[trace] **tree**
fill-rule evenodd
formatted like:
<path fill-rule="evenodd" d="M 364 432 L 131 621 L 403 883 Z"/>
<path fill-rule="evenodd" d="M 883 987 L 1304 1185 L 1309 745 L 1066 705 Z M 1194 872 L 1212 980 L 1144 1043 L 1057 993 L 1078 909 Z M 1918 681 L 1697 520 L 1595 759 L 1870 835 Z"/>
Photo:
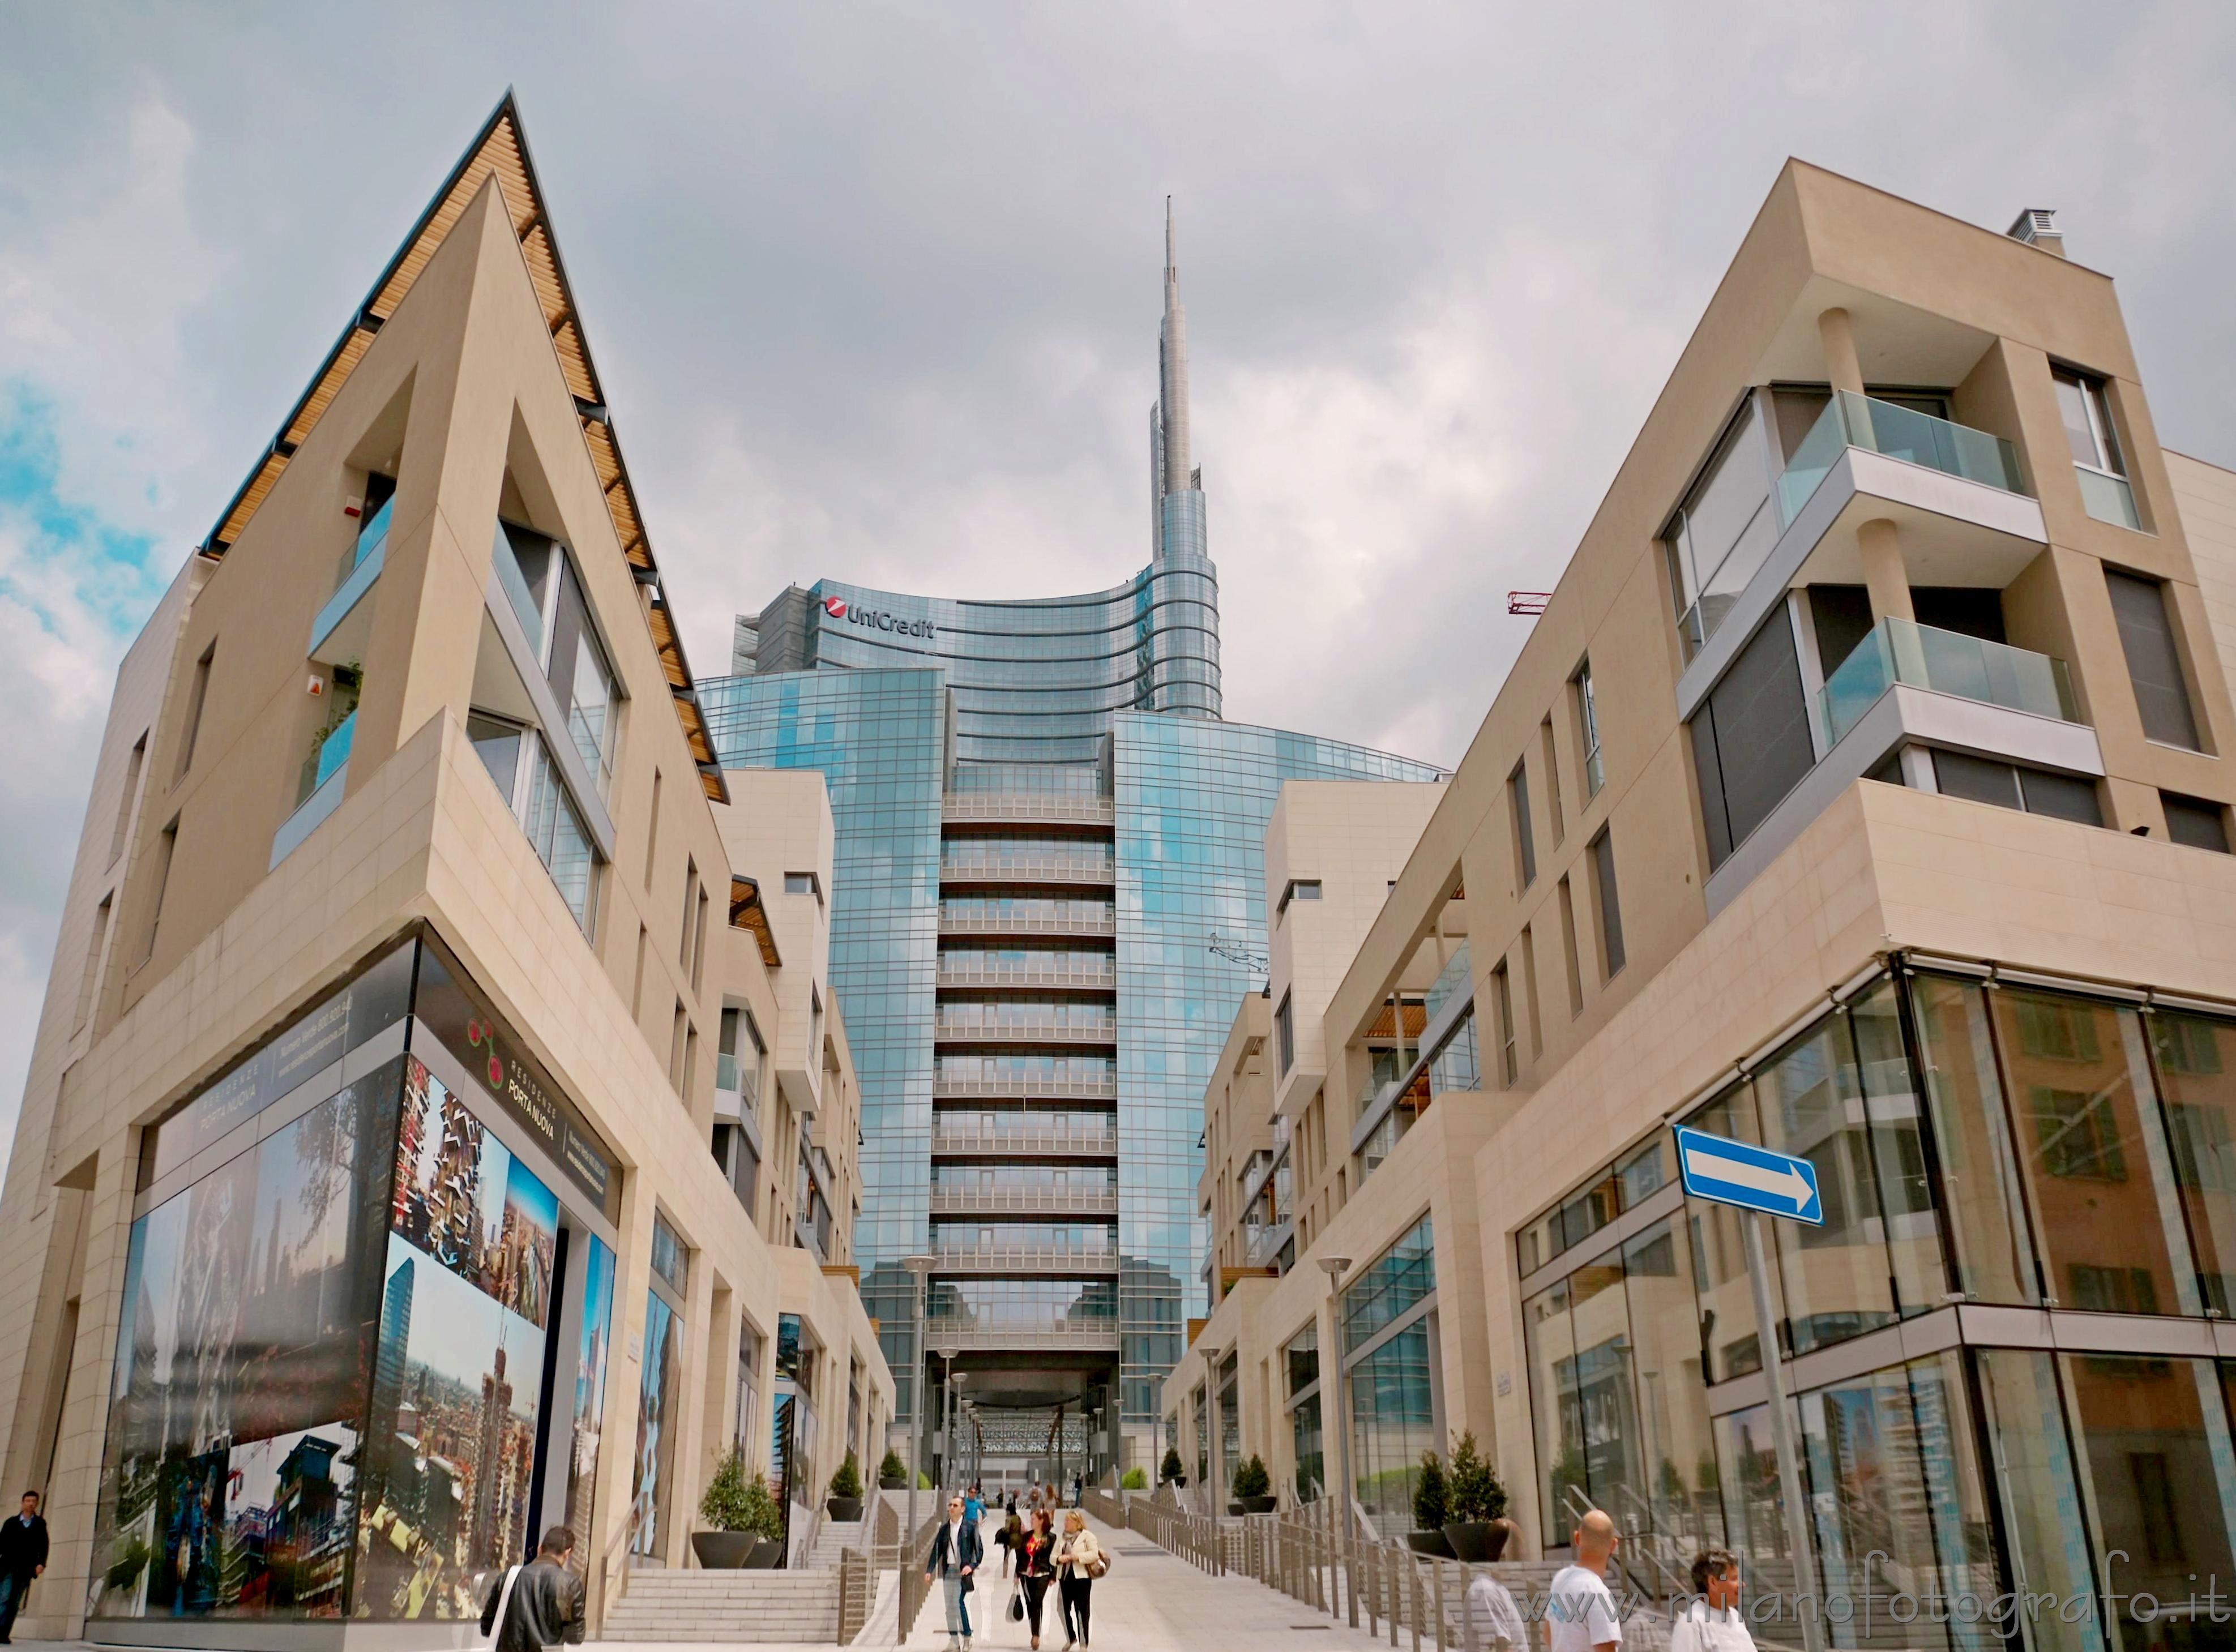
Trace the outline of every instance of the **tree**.
<path fill-rule="evenodd" d="M 700 1518 L 710 1530 L 727 1532 L 754 1531 L 749 1490 L 741 1450 L 734 1446 L 706 1484 L 700 1504 Z"/>
<path fill-rule="evenodd" d="M 1139 1465 L 1126 1470 L 1121 1483 L 1121 1489 L 1130 1491 L 1145 1491 L 1148 1489 L 1147 1471 Z"/>
<path fill-rule="evenodd" d="M 828 1496 L 839 1498 L 859 1498 L 863 1494 L 857 1456 L 851 1449 L 831 1479 Z"/>
<path fill-rule="evenodd" d="M 878 1478 L 882 1485 L 905 1484 L 907 1477 L 906 1468 L 897 1451 L 889 1449 L 882 1458 L 878 1470 Z"/>
<path fill-rule="evenodd" d="M 1254 1453 L 1236 1469 L 1233 1481 L 1232 1494 L 1237 1500 L 1260 1497 L 1269 1495 L 1271 1491 L 1270 1476 L 1259 1456 Z"/>
<path fill-rule="evenodd" d="M 1415 1530 L 1424 1531 L 1440 1530 L 1448 1520 L 1447 1485 L 1444 1467 L 1438 1455 L 1431 1451 L 1423 1452 L 1412 1500 Z"/>
<path fill-rule="evenodd" d="M 1452 1519 L 1458 1524 L 1488 1523 L 1503 1517 L 1509 1500 L 1506 1491 L 1487 1463 L 1480 1457 L 1472 1431 L 1463 1432 L 1454 1451 L 1450 1477 L 1450 1495 Z"/>
<path fill-rule="evenodd" d="M 1183 1478 L 1184 1472 L 1180 1455 L 1175 1446 L 1168 1446 L 1160 1470 L 1160 1481 L 1163 1483 L 1178 1482 Z"/>

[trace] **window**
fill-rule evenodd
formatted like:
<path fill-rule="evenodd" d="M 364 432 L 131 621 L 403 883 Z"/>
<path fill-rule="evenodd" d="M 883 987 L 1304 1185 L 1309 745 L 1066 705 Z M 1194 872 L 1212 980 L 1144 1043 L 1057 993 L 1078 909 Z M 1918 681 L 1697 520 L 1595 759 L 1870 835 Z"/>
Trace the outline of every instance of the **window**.
<path fill-rule="evenodd" d="M 176 778 L 183 778 L 192 764 L 206 702 L 208 684 L 213 667 L 215 643 L 214 639 L 201 654 L 194 668 L 184 724 Z"/>
<path fill-rule="evenodd" d="M 820 902 L 821 893 L 819 876 L 813 872 L 789 872 L 785 874 L 785 892 L 788 895 L 812 895 Z"/>
<path fill-rule="evenodd" d="M 89 1018 L 97 991 L 102 957 L 110 925 L 114 898 L 113 895 L 104 897 L 95 910 L 73 1024 L 73 1030 L 82 1027 Z"/>
<path fill-rule="evenodd" d="M 1565 876 L 1559 880 L 1557 887 L 1558 905 L 1569 1002 L 1572 1017 L 1580 1013 L 1583 1004 L 1582 984 L 1570 879 Z"/>
<path fill-rule="evenodd" d="M 681 1078 L 679 1091 L 687 1098 L 696 1067 L 699 1037 L 696 1029 L 687 1023 L 685 1046 Z"/>
<path fill-rule="evenodd" d="M 1792 623 L 1782 609 L 1745 645 L 1690 724 L 1712 871 L 1751 834 L 1812 767 L 1815 760 Z"/>
<path fill-rule="evenodd" d="M 1292 879 L 1287 882 L 1276 906 L 1277 921 L 1284 916 L 1292 900 L 1319 901 L 1323 897 L 1323 886 L 1320 879 Z"/>
<path fill-rule="evenodd" d="M 2230 852 L 2224 806 L 2208 800 L 2162 793 L 2161 798 L 2170 839 L 2178 844 L 2226 853 Z"/>
<path fill-rule="evenodd" d="M 2106 569 L 2107 582 L 2146 736 L 2155 741 L 2193 751 L 2200 748 L 2164 588 L 2156 581 Z"/>
<path fill-rule="evenodd" d="M 161 833 L 155 848 L 155 860 L 150 875 L 152 895 L 146 944 L 141 955 L 143 963 L 154 954 L 168 892 L 168 882 L 174 857 L 180 822 L 175 815 Z"/>
<path fill-rule="evenodd" d="M 1937 786 L 1945 794 L 2093 826 L 2102 825 L 2095 782 L 2084 778 L 2032 769 L 1961 754 L 1936 749 L 1932 755 Z"/>
<path fill-rule="evenodd" d="M 1687 659 L 1711 635 L 1774 544 L 1779 530 L 1778 512 L 1770 506 L 1770 474 L 1752 402 L 1733 420 L 1663 535 Z"/>
<path fill-rule="evenodd" d="M 467 733 L 478 755 L 510 807 L 515 805 L 523 734 L 522 727 L 476 711 L 468 716 Z"/>
<path fill-rule="evenodd" d="M 1594 874 L 1595 900 L 1600 918 L 1604 975 L 1608 979 L 1621 971 L 1627 962 L 1610 829 L 1604 829 L 1591 841 L 1590 854 Z"/>
<path fill-rule="evenodd" d="M 1285 991 L 1275 1014 L 1275 1021 L 1279 1065 L 1278 1073 L 1285 1077 L 1294 1065 L 1294 1041 L 1292 994 Z"/>
<path fill-rule="evenodd" d="M 146 754 L 148 734 L 143 731 L 130 753 L 114 827 L 108 864 L 113 865 L 124 849 Z"/>
<path fill-rule="evenodd" d="M 687 1011 L 680 998 L 675 1001 L 673 1012 L 669 1072 L 671 1085 L 680 1094 L 684 1092 L 686 1076 L 684 1064 L 689 1030 Z"/>
<path fill-rule="evenodd" d="M 653 882 L 661 812 L 663 777 L 656 767 L 654 777 L 647 840 L 646 860 L 643 882 L 648 891 Z"/>
<path fill-rule="evenodd" d="M 2101 380 L 2062 367 L 2052 369 L 2055 393 L 2086 510 L 2095 518 L 2133 530 L 2141 527 Z"/>
<path fill-rule="evenodd" d="M 1516 765 L 1508 780 L 1508 793 L 1512 819 L 1518 888 L 1527 888 L 1534 880 L 1536 868 L 1529 806 L 1529 793 L 1526 761 Z"/>
<path fill-rule="evenodd" d="M 1588 660 L 1578 670 L 1572 681 L 1588 802 L 1604 785 L 1604 770 L 1591 668 Z"/>
<path fill-rule="evenodd" d="M 639 943 L 637 947 L 632 998 L 632 1017 L 641 1023 L 642 1015 L 641 1004 L 648 950 L 648 929 L 641 923 Z"/>
<path fill-rule="evenodd" d="M 536 739 L 523 823 L 529 841 L 552 876 L 562 898 L 587 937 L 595 933 L 596 858 L 591 839 L 543 740 Z"/>
<path fill-rule="evenodd" d="M 1555 740 L 1552 719 L 1549 714 L 1541 721 L 1539 737 L 1542 768 L 1544 776 L 1549 821 L 1553 833 L 1553 841 L 1557 845 L 1564 834 L 1565 828 L 1561 798 Z"/>
<path fill-rule="evenodd" d="M 694 992 L 702 990 L 710 902 L 709 895 L 702 886 L 698 894 L 694 931 L 692 946 L 691 981 Z"/>
<path fill-rule="evenodd" d="M 1497 1022 L 1496 1031 L 1501 1048 L 1501 1067 L 1504 1084 L 1510 1088 L 1518 1079 L 1517 1039 L 1514 1018 L 1509 964 L 1503 958 L 1492 972 L 1493 994 Z"/>
<path fill-rule="evenodd" d="M 688 971 L 694 965 L 693 948 L 695 909 L 699 893 L 699 877 L 694 859 L 687 857 L 687 873 L 684 887 L 679 943 L 679 961 Z"/>
<path fill-rule="evenodd" d="M 1542 1022 L 1538 1005 L 1538 977 L 1535 954 L 1534 925 L 1525 925 L 1521 935 L 1522 972 L 1533 1061 L 1542 1053 Z"/>

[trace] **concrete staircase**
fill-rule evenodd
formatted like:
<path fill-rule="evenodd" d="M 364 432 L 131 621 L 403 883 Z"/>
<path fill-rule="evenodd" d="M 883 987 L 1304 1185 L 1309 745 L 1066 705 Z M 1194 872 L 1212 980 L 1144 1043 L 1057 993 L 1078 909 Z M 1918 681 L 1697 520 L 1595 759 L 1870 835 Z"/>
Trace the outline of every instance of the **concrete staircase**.
<path fill-rule="evenodd" d="M 648 1569 L 632 1572 L 624 1597 L 609 1614 L 602 1638 L 614 1642 L 830 1643 L 836 1641 L 839 1617 L 838 1576 L 834 1556 L 832 1570 L 718 1570 Z"/>
<path fill-rule="evenodd" d="M 866 1553 L 863 1521 L 838 1522 L 826 1519 L 818 1534 L 816 1542 L 806 1562 L 808 1569 L 818 1570 L 834 1570 L 838 1567 L 840 1552 L 849 1549 Z"/>

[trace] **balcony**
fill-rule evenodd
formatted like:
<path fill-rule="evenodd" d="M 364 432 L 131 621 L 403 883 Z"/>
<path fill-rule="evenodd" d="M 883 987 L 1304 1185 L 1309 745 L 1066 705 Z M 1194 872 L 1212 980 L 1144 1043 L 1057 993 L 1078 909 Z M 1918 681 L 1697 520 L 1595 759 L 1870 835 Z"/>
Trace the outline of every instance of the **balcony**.
<path fill-rule="evenodd" d="M 924 1320 L 924 1339 L 925 1347 L 973 1351 L 994 1349 L 1053 1352 L 1068 1351 L 1117 1351 L 1120 1334 L 1115 1319 L 1051 1319 L 1027 1321 L 986 1322 L 955 1317 L 934 1316 Z"/>
<path fill-rule="evenodd" d="M 355 708 L 322 739 L 304 765 L 299 788 L 299 804 L 275 834 L 267 870 L 276 867 L 340 805 L 346 787 L 348 758 L 352 746 Z"/>
<path fill-rule="evenodd" d="M 968 1099 L 987 1097 L 1116 1099 L 1117 1087 L 1115 1076 L 1102 1079 L 1040 1076 L 1029 1073 L 998 1073 L 968 1076 L 935 1072 L 933 1094 L 935 1099 Z"/>
<path fill-rule="evenodd" d="M 949 793 L 943 801 L 943 820 L 960 823 L 1062 821 L 1108 826 L 1115 819 L 1112 800 L 1056 794 Z"/>
<path fill-rule="evenodd" d="M 394 501 L 391 496 L 362 528 L 347 558 L 338 587 L 315 615 L 306 655 L 321 663 L 335 664 L 362 657 L 370 627 L 369 611 L 343 629 L 382 573 Z"/>
<path fill-rule="evenodd" d="M 1058 935 L 1100 938 L 1115 936 L 1115 909 L 1056 915 L 1015 912 L 957 912 L 943 904 L 938 920 L 939 935 Z"/>
<path fill-rule="evenodd" d="M 2063 661 L 1989 641 L 1895 618 L 1882 619 L 1831 675 L 1818 693 L 1814 711 L 1825 750 L 1838 745 L 1892 685 L 1898 683 L 2068 723 L 2079 721 L 2069 673 Z"/>
<path fill-rule="evenodd" d="M 1076 855 L 1071 856 L 957 857 L 942 859 L 941 872 L 943 882 L 1109 885 L 1115 881 L 1115 862 L 1106 855 Z"/>
<path fill-rule="evenodd" d="M 950 1156 L 1065 1157 L 1106 1159 L 1116 1156 L 1119 1138 L 1115 1128 L 1092 1129 L 1065 1125 L 991 1127 L 978 1123 L 942 1122 L 934 1126 L 932 1153 Z"/>
<path fill-rule="evenodd" d="M 931 1189 L 931 1214 L 937 1215 L 1023 1214 L 1070 1215 L 1109 1215 L 1117 1214 L 1117 1192 L 1114 1186 L 981 1187 L 935 1183 Z"/>
<path fill-rule="evenodd" d="M 743 1062 L 735 1054 L 721 1053 L 717 1055 L 716 1089 L 740 1096 L 744 1109 L 757 1109 L 759 1080 L 755 1066 Z"/>
<path fill-rule="evenodd" d="M 936 984 L 941 989 L 972 987 L 1009 988 L 1049 987 L 1111 991 L 1115 987 L 1115 961 L 1098 968 L 1068 965 L 1049 967 L 1029 966 L 991 967 L 940 964 Z"/>
<path fill-rule="evenodd" d="M 944 1274 L 1035 1274 L 1068 1276 L 1115 1274 L 1119 1271 L 1119 1254 L 1115 1248 L 1094 1248 L 1053 1245 L 995 1245 L 941 1246 L 932 1253 L 937 1259 L 935 1272 Z"/>
<path fill-rule="evenodd" d="M 1115 1015 L 1095 1019 L 1077 1018 L 1063 1020 L 1017 1017 L 992 1020 L 954 1017 L 941 1014 L 935 1021 L 935 1039 L 941 1042 L 983 1043 L 1047 1043 L 1087 1045 L 1110 1045 L 1116 1042 L 1117 1023 Z"/>
<path fill-rule="evenodd" d="M 1254 1268 L 1271 1267 L 1293 1234 L 1292 1221 L 1286 1216 L 1272 1223 L 1244 1223 L 1241 1230 L 1245 1243 L 1245 1266 Z"/>
<path fill-rule="evenodd" d="M 1996 436 L 1875 398 L 1840 392 L 1828 401 L 1746 529 L 1736 535 L 1714 567 L 1686 565 L 1687 588 L 1699 593 L 1679 622 L 1689 658 L 1677 690 L 1680 716 L 1688 719 L 1762 622 L 1793 589 L 1812 584 L 1865 584 L 1858 533 L 1864 522 L 1883 519 L 1895 523 L 1911 584 L 2003 589 L 2048 543 L 2040 504 L 2022 493 L 2012 445 Z M 1707 553 L 1690 543 L 1691 523 L 1680 521 L 1687 557 Z"/>

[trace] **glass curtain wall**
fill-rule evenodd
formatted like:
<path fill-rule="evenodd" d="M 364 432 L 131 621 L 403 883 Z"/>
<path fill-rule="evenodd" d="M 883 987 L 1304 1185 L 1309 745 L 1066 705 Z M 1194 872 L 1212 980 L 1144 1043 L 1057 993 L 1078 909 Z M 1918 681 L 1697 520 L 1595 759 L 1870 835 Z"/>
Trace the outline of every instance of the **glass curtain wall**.
<path fill-rule="evenodd" d="M 1284 1392 L 1290 1418 L 1294 1468 L 1293 1490 L 1299 1504 L 1317 1500 L 1326 1483 L 1322 1414 L 1318 1324 L 1316 1319 L 1284 1346 L 1282 1360 Z"/>
<path fill-rule="evenodd" d="M 687 1260 L 681 1240 L 655 1212 L 638 1400 L 636 1442 L 633 1464 L 630 1555 L 647 1557 L 661 1557 L 673 1496 L 674 1434 L 679 1425 Z"/>
<path fill-rule="evenodd" d="M 1432 1221 L 1426 1214 L 1407 1234 L 1365 1267 L 1340 1296 L 1341 1333 L 1351 1414 L 1352 1468 L 1357 1497 L 1380 1531 L 1388 1537 L 1411 1529 L 1411 1498 L 1423 1452 L 1443 1448 L 1437 1415 L 1434 1306 L 1436 1276 Z"/>

